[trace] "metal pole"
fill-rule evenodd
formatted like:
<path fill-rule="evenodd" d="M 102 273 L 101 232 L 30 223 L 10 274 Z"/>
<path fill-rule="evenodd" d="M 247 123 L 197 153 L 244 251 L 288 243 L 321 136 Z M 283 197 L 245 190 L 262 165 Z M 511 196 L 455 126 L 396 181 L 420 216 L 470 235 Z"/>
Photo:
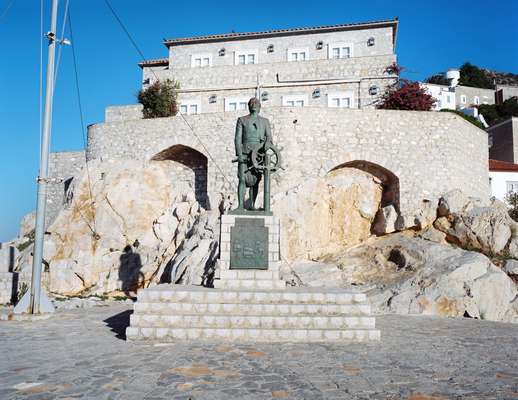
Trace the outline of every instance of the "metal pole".
<path fill-rule="evenodd" d="M 263 191 L 264 199 L 263 201 L 264 205 L 264 211 L 266 212 L 270 212 L 270 169 L 269 171 L 270 163 L 270 156 L 266 151 L 265 155 L 264 166 L 265 166 L 264 171 L 264 193 Z"/>
<path fill-rule="evenodd" d="M 54 64 L 56 40 L 56 31 L 58 0 L 52 0 L 51 17 L 51 28 L 47 35 L 49 41 L 48 48 L 48 58 L 46 76 L 46 92 L 45 99 L 44 120 L 41 144 L 40 163 L 38 181 L 37 202 L 35 232 L 35 241 L 33 255 L 31 289 L 29 313 L 34 314 L 40 314 L 41 276 L 43 253 L 43 244 L 45 228 L 45 214 L 48 178 L 48 162 L 51 130 L 54 81 Z"/>

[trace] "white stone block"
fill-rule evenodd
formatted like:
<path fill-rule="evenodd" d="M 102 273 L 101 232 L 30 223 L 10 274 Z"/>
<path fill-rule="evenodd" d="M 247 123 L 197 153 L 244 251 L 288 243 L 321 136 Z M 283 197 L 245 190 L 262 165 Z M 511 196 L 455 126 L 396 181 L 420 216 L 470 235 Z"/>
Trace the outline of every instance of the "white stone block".
<path fill-rule="evenodd" d="M 227 242 L 230 243 L 231 236 L 230 238 L 230 233 L 224 232 L 222 232 L 220 237 L 220 241 L 223 243 Z"/>
<path fill-rule="evenodd" d="M 331 341 L 335 341 L 340 340 L 341 337 L 340 332 L 341 331 L 331 330 L 328 330 L 324 331 L 324 339 Z"/>

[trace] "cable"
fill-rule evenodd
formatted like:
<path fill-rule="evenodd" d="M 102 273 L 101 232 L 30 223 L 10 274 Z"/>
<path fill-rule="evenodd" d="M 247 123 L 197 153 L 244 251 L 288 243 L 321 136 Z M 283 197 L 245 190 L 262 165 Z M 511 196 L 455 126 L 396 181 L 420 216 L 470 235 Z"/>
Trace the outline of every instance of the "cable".
<path fill-rule="evenodd" d="M 57 82 L 57 78 L 60 65 L 62 49 L 64 44 L 63 43 L 66 25 L 68 11 L 69 9 L 69 0 L 67 0 L 65 5 L 65 9 L 63 18 L 61 36 L 58 38 L 56 38 L 58 44 L 59 44 L 57 60 L 55 69 L 54 82 L 54 89 L 55 89 Z"/>
<path fill-rule="evenodd" d="M 179 114 L 184 122 L 189 128 L 205 151 L 211 160 L 219 171 L 223 177 L 231 187 L 236 185 L 230 181 L 227 176 L 220 167 L 205 145 L 201 139 L 187 120 L 183 114 L 179 112 Z M 132 37 L 128 30 L 120 19 L 108 0 L 104 0 L 106 4 L 117 21 L 126 34 L 132 44 L 142 59 L 142 61 L 146 61 L 146 59 L 142 52 L 139 48 L 135 41 Z M 150 69 L 153 74 L 157 80 L 159 80 L 153 69 Z"/>
<path fill-rule="evenodd" d="M 9 10 L 13 4 L 15 0 L 11 0 L 8 4 L 5 9 L 0 16 L 0 23 L 2 20 L 7 14 Z"/>
<path fill-rule="evenodd" d="M 93 206 L 94 201 L 93 197 L 91 179 L 88 162 L 87 163 L 86 156 L 87 142 L 85 132 L 85 127 L 84 120 L 82 103 L 81 99 L 77 64 L 75 50 L 75 41 L 73 35 L 73 29 L 71 19 L 71 13 L 69 12 L 67 17 L 68 21 L 73 60 L 74 71 L 76 91 L 78 100 L 78 106 L 80 119 L 81 129 L 85 152 L 85 164 L 87 175 L 90 200 Z M 93 235 L 98 236 L 94 217 L 92 222 L 93 224 L 93 228 L 87 223 L 92 231 Z"/>
<path fill-rule="evenodd" d="M 126 34 L 128 38 L 135 48 L 141 57 L 144 62 L 146 59 L 136 43 L 133 39 L 131 35 L 121 20 L 118 16 L 108 0 L 104 0 L 107 6 L 110 10 L 112 14 L 118 22 L 121 27 Z M 158 79 L 154 71 L 152 71 L 156 78 Z"/>

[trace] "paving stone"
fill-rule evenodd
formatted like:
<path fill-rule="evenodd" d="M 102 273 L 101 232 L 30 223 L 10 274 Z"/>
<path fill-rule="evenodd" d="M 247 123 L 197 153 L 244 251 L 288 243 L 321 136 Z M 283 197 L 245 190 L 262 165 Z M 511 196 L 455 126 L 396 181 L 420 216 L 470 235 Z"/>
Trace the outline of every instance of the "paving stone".
<path fill-rule="evenodd" d="M 514 399 L 518 392 L 518 325 L 467 319 L 446 319 L 422 316 L 377 316 L 377 325 L 383 332 L 382 341 L 373 343 L 230 343 L 182 341 L 161 345 L 128 342 L 122 339 L 131 312 L 125 304 L 74 310 L 59 310 L 50 320 L 0 322 L 0 348 L 4 350 L 0 359 L 0 396 L 1 400 L 28 399 L 177 399 L 216 400 L 253 399 L 367 399 L 372 400 L 463 399 Z M 38 383 L 40 394 L 13 388 L 21 383 Z"/>

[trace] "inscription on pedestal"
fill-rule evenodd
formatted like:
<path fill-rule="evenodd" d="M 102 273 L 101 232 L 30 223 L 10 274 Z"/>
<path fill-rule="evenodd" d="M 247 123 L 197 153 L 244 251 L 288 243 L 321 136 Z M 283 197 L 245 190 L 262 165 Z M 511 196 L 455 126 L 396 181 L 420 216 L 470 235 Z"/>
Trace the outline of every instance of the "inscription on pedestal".
<path fill-rule="evenodd" d="M 235 223 L 230 232 L 231 239 L 230 248 L 230 269 L 268 269 L 268 228 L 264 226 L 264 220 L 261 218 L 236 218 Z"/>

